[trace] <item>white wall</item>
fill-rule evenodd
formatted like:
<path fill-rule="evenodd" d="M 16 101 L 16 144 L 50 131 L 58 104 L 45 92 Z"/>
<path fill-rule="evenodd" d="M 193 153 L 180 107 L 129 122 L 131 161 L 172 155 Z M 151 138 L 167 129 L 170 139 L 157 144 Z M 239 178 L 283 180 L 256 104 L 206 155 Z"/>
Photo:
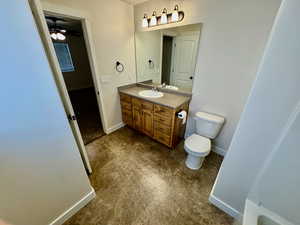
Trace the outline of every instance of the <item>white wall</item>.
<path fill-rule="evenodd" d="M 0 112 L 0 144 L 0 217 L 15 225 L 47 225 L 89 193 L 93 192 L 87 176 L 76 144 L 62 105 L 49 65 L 28 4 L 26 0 L 1 1 L 0 18 L 4 22 L 1 28 L 7 31 L 6 35 L 0 35 L 0 65 L 1 69 L 0 94 L 1 107 Z"/>
<path fill-rule="evenodd" d="M 300 52 L 299 40 L 300 36 L 300 16 L 299 12 L 300 4 L 299 0 L 285 0 L 281 8 L 255 82 L 238 127 L 231 144 L 229 151 L 224 160 L 212 193 L 212 197 L 226 204 L 239 213 L 243 212 L 245 200 L 251 192 L 250 198 L 261 203 L 266 207 L 296 224 L 300 224 L 299 209 L 300 194 L 299 189 L 300 184 L 298 175 L 299 167 L 299 115 L 294 114 L 295 121 L 289 119 L 294 112 L 299 113 L 299 100 L 300 68 L 299 64 Z M 291 120 L 293 125 L 288 126 Z"/>
<path fill-rule="evenodd" d="M 296 0 L 286 0 L 285 5 L 282 9 L 273 42 L 276 47 L 270 54 L 274 59 L 274 63 L 280 63 L 280 71 L 285 70 L 285 75 L 282 79 L 288 79 L 289 85 L 285 88 L 290 91 L 280 92 L 286 98 L 285 101 L 276 103 L 282 107 L 288 99 L 292 101 L 295 108 L 289 107 L 286 112 L 286 117 L 287 121 L 284 128 L 281 132 L 280 139 L 276 140 L 275 146 L 265 162 L 263 167 L 255 181 L 249 197 L 257 203 L 261 202 L 263 206 L 280 215 L 295 224 L 300 224 L 299 204 L 300 200 L 300 194 L 299 187 L 300 183 L 298 171 L 300 171 L 300 166 L 299 162 L 300 154 L 299 150 L 300 142 L 299 136 L 300 132 L 300 103 L 299 88 L 300 78 L 299 80 L 300 67 L 298 61 L 300 55 L 299 51 L 300 47 L 299 41 L 300 35 L 299 23 L 300 19 L 299 12 L 300 2 Z"/>
<path fill-rule="evenodd" d="M 104 99 L 103 106 L 105 122 L 109 130 L 121 123 L 121 111 L 117 87 L 123 85 L 135 82 L 136 80 L 135 69 L 134 34 L 133 6 L 119 0 L 91 0 L 88 2 L 80 0 L 42 0 L 43 7 L 46 9 L 59 9 L 66 12 L 70 12 L 86 16 L 91 24 L 91 34 L 94 42 L 98 71 L 97 75 L 100 79 L 101 85 L 101 91 Z M 116 72 L 115 67 L 116 60 L 123 63 L 125 67 L 125 71 L 121 73 Z"/>
<path fill-rule="evenodd" d="M 153 10 L 160 12 L 165 6 L 169 11 L 173 10 L 175 3 L 178 3 L 180 8 L 185 12 L 185 16 L 184 21 L 176 25 L 184 25 L 198 23 L 203 23 L 202 31 L 199 50 L 199 55 L 195 75 L 193 91 L 193 98 L 190 107 L 191 115 L 200 110 L 211 112 L 225 116 L 227 121 L 219 137 L 216 139 L 215 144 L 226 151 L 230 143 L 246 101 L 253 81 L 270 31 L 276 14 L 280 4 L 280 0 L 266 0 L 262 1 L 258 0 L 243 0 L 239 1 L 235 0 L 222 1 L 214 0 L 191 0 L 187 1 L 163 0 L 153 0 L 135 6 L 135 18 L 136 30 L 142 30 L 141 25 L 142 18 L 144 13 L 150 15 Z M 188 134 L 194 131 L 193 122 L 189 120 L 187 131 Z M 176 24 L 151 28 L 149 30 L 175 26 Z"/>
<path fill-rule="evenodd" d="M 249 198 L 261 204 L 265 207 L 290 221 L 295 224 L 300 224 L 299 206 L 300 196 L 299 186 L 300 184 L 298 171 L 300 170 L 299 158 L 300 154 L 299 150 L 300 142 L 299 136 L 300 130 L 300 104 L 291 119 L 291 123 L 287 130 L 283 135 L 282 139 L 278 146 L 272 152 L 265 163 L 263 168 L 261 171 L 261 176 L 256 180 L 256 184 L 252 190 Z"/>

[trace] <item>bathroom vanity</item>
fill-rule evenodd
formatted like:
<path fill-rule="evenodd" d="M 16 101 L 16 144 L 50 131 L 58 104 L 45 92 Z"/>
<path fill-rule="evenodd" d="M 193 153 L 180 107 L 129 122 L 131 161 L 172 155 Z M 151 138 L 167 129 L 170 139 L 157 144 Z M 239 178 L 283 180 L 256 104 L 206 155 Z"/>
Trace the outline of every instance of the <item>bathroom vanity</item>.
<path fill-rule="evenodd" d="M 183 120 L 177 117 L 177 114 L 183 110 L 187 112 L 190 99 L 190 96 L 188 96 L 172 93 L 163 92 L 163 96 L 158 98 L 149 98 L 140 96 L 140 92 L 151 89 L 135 85 L 132 86 L 124 87 L 119 88 L 120 100 L 121 105 L 123 122 L 129 126 L 139 131 L 170 148 L 174 148 L 178 144 L 182 137 L 185 129 L 185 124 L 183 124 Z"/>

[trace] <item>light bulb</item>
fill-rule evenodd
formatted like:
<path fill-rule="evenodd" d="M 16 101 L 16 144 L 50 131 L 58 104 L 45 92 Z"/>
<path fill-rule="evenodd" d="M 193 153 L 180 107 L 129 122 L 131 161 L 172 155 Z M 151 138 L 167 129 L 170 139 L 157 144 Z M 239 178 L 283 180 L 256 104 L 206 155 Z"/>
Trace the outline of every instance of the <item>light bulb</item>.
<path fill-rule="evenodd" d="M 160 24 L 167 24 L 168 23 L 167 14 L 167 10 L 168 9 L 164 8 L 161 16 Z"/>
<path fill-rule="evenodd" d="M 171 19 L 172 22 L 176 22 L 179 21 L 178 5 L 175 5 L 174 11 L 173 11 Z"/>
<path fill-rule="evenodd" d="M 57 33 L 56 35 L 58 40 L 62 40 L 61 41 L 66 39 L 66 36 L 61 33 Z"/>
<path fill-rule="evenodd" d="M 154 11 L 151 18 L 150 22 L 150 26 L 156 26 L 157 24 L 156 12 Z"/>
<path fill-rule="evenodd" d="M 52 39 L 57 40 L 58 38 L 56 33 L 53 33 L 50 35 Z"/>
<path fill-rule="evenodd" d="M 142 27 L 145 27 L 143 28 L 148 27 L 148 19 L 146 14 L 145 13 L 142 21 Z"/>

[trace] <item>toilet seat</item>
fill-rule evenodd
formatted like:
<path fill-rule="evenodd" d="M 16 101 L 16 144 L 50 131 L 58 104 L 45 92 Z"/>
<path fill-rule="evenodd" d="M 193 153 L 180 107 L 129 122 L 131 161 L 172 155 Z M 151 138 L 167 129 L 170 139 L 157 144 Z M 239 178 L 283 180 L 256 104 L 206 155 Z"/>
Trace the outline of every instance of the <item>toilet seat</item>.
<path fill-rule="evenodd" d="M 206 156 L 210 153 L 211 147 L 211 143 L 210 139 L 207 138 L 196 134 L 193 134 L 185 140 L 184 144 L 184 148 L 192 154 L 194 154 L 200 156 Z"/>

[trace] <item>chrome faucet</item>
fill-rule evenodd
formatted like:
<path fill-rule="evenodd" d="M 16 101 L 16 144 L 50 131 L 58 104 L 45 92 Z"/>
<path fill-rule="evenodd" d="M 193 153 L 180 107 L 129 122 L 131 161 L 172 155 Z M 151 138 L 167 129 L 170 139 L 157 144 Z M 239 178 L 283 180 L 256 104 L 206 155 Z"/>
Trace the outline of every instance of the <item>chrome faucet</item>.
<path fill-rule="evenodd" d="M 152 88 L 152 91 L 158 91 L 158 87 L 154 85 Z"/>

